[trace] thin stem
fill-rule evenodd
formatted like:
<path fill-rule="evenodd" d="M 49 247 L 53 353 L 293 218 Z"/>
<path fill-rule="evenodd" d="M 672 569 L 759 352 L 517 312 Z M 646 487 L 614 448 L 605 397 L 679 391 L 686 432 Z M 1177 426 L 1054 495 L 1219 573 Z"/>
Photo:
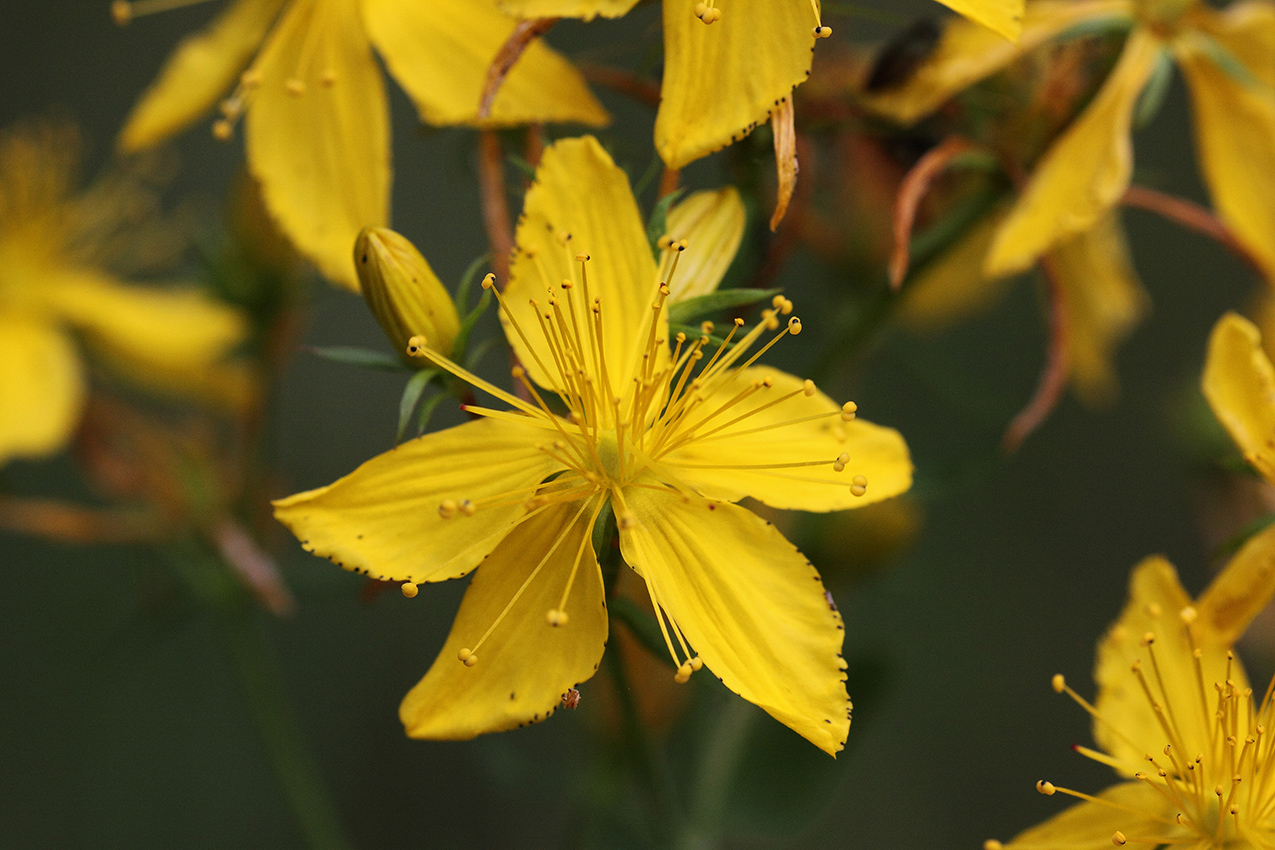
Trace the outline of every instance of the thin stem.
<path fill-rule="evenodd" d="M 503 158 L 500 139 L 497 130 L 484 129 L 480 133 L 478 168 L 483 219 L 491 249 L 493 269 L 502 287 L 507 284 L 510 256 L 514 244 L 507 198 Z"/>
<path fill-rule="evenodd" d="M 729 693 L 717 714 L 717 721 L 701 752 L 701 758 L 695 781 L 687 825 L 681 836 L 680 845 L 683 850 L 697 850 L 715 846 L 731 785 L 742 762 L 746 745 L 759 713 L 752 704 Z"/>
<path fill-rule="evenodd" d="M 1184 227 L 1213 239 L 1227 249 L 1261 277 L 1265 278 L 1265 272 L 1259 259 L 1237 239 L 1233 232 L 1211 212 L 1205 208 L 1188 200 L 1139 185 L 1130 185 L 1121 200 L 1122 205 L 1154 212 Z"/>

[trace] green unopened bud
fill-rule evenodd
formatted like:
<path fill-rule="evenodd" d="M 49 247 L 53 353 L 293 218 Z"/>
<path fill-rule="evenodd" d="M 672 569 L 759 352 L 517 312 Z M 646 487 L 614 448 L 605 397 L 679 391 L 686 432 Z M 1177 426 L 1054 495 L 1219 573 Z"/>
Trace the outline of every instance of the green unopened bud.
<path fill-rule="evenodd" d="M 419 366 L 421 361 L 414 361 L 406 354 L 410 338 L 421 335 L 433 351 L 449 356 L 459 329 L 459 318 L 453 301 L 420 252 L 402 235 L 384 227 L 369 227 L 361 231 L 355 242 L 354 259 L 363 295 L 370 309 L 399 354 L 414 366 Z"/>

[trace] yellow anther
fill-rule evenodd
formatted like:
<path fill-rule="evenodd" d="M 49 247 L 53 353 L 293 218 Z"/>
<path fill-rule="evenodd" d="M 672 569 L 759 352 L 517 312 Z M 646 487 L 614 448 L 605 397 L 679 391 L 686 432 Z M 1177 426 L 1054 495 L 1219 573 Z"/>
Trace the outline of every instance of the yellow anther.
<path fill-rule="evenodd" d="M 617 520 L 617 524 L 620 529 L 628 529 L 634 527 L 637 523 L 635 515 L 630 512 L 627 512 L 620 515 Z"/>
<path fill-rule="evenodd" d="M 526 376 L 525 369 L 519 365 L 515 365 L 511 370 L 512 377 L 519 380 Z"/>
<path fill-rule="evenodd" d="M 126 0 L 114 0 L 111 5 L 111 13 L 114 23 L 119 26 L 123 26 L 130 22 L 132 18 L 132 11 L 131 4 Z"/>
<path fill-rule="evenodd" d="M 574 258 L 577 262 L 585 262 L 590 261 L 591 257 L 588 253 L 582 252 L 576 254 Z"/>
<path fill-rule="evenodd" d="M 423 352 L 427 344 L 426 338 L 421 335 L 415 335 L 409 338 L 406 350 L 409 355 L 416 356 L 423 356 Z"/>
<path fill-rule="evenodd" d="M 1055 786 L 1050 782 L 1043 780 L 1041 780 L 1036 783 L 1036 790 L 1043 795 L 1050 796 L 1056 792 Z"/>
<path fill-rule="evenodd" d="M 777 318 L 777 313 L 773 310 L 764 310 L 762 313 L 763 324 L 767 330 L 777 330 L 779 326 L 779 322 Z"/>
<path fill-rule="evenodd" d="M 1113 833 L 1112 842 L 1115 846 L 1123 846 L 1127 843 L 1127 839 L 1121 831 L 1118 830 Z"/>
<path fill-rule="evenodd" d="M 219 141 L 225 142 L 230 140 L 233 135 L 233 126 L 230 121 L 223 119 L 219 119 L 212 124 L 212 135 Z"/>
<path fill-rule="evenodd" d="M 261 75 L 259 71 L 255 69 L 247 69 L 240 76 L 240 84 L 245 88 L 251 89 L 260 85 L 261 79 Z"/>
<path fill-rule="evenodd" d="M 739 317 L 734 318 L 734 323 L 736 327 L 742 327 L 745 323 L 743 319 Z"/>
<path fill-rule="evenodd" d="M 550 609 L 546 615 L 546 621 L 552 627 L 559 627 L 567 624 L 569 617 L 566 611 L 555 609 Z"/>
<path fill-rule="evenodd" d="M 562 289 L 566 290 L 570 290 L 573 286 L 572 280 L 567 279 L 563 279 L 560 285 Z"/>
<path fill-rule="evenodd" d="M 857 406 L 853 401 L 849 401 L 842 405 L 840 417 L 841 421 L 846 422 L 854 421 L 857 411 Z"/>
<path fill-rule="evenodd" d="M 688 240 L 685 237 L 676 243 L 677 250 L 680 252 L 686 250 L 689 244 Z"/>
<path fill-rule="evenodd" d="M 849 454 L 842 452 L 834 461 L 833 466 L 835 472 L 843 472 L 850 458 Z"/>
<path fill-rule="evenodd" d="M 852 480 L 850 488 L 852 495 L 858 497 L 862 497 L 866 492 L 868 482 L 865 476 L 861 475 L 857 475 Z"/>
<path fill-rule="evenodd" d="M 439 516 L 444 519 L 449 519 L 454 517 L 458 509 L 457 503 L 451 499 L 445 499 L 440 504 L 438 510 Z"/>
<path fill-rule="evenodd" d="M 688 681 L 693 671 L 693 667 L 690 661 L 686 661 L 681 664 L 675 674 L 674 679 L 678 684 L 683 684 Z"/>
<path fill-rule="evenodd" d="M 712 334 L 715 328 L 715 324 L 711 321 L 705 320 L 700 327 L 701 333 L 707 336 Z"/>
<path fill-rule="evenodd" d="M 668 250 L 672 248 L 675 243 L 671 236 L 667 234 L 663 234 L 657 241 L 657 246 L 662 250 Z"/>
<path fill-rule="evenodd" d="M 331 88 L 335 83 L 337 78 L 334 70 L 330 69 L 325 69 L 320 78 L 320 84 L 326 88 Z"/>
<path fill-rule="evenodd" d="M 775 309 L 781 309 L 785 300 L 784 296 L 780 294 L 776 294 L 772 299 L 771 304 Z"/>
<path fill-rule="evenodd" d="M 1000 841 L 994 839 L 990 839 L 985 841 L 983 846 L 983 850 L 1003 850 L 1004 846 Z"/>
<path fill-rule="evenodd" d="M 696 17 L 702 19 L 709 9 L 708 4 L 702 1 L 695 4 L 694 13 Z"/>
<path fill-rule="evenodd" d="M 470 499 L 464 499 L 459 504 L 459 509 L 462 514 L 466 516 L 473 516 L 476 512 L 476 508 Z"/>
<path fill-rule="evenodd" d="M 1066 687 L 1064 675 L 1060 674 L 1055 674 L 1051 680 L 1051 687 L 1058 693 L 1062 693 Z"/>
<path fill-rule="evenodd" d="M 813 34 L 815 38 L 827 38 L 831 36 L 832 32 L 831 27 L 825 26 L 818 26 L 813 29 Z"/>
<path fill-rule="evenodd" d="M 812 380 L 806 379 L 803 384 L 803 392 L 806 397 L 812 397 L 816 391 L 816 385 Z"/>
<path fill-rule="evenodd" d="M 481 283 L 482 288 L 485 290 L 489 290 L 493 288 L 495 284 L 495 277 L 494 273 L 487 273 L 484 277 Z"/>
<path fill-rule="evenodd" d="M 306 90 L 306 85 L 302 80 L 295 78 L 291 78 L 285 84 L 285 89 L 289 95 L 296 97 L 302 96 Z"/>
<path fill-rule="evenodd" d="M 1148 615 L 1154 619 L 1158 619 L 1162 613 L 1162 608 L 1158 603 L 1152 602 L 1145 607 Z"/>
<path fill-rule="evenodd" d="M 703 666 L 703 660 L 697 655 L 688 660 L 694 672 L 695 671 L 699 671 Z"/>
<path fill-rule="evenodd" d="M 796 317 L 791 317 L 788 323 L 788 327 L 789 333 L 795 336 L 801 333 L 802 327 L 800 319 Z"/>
<path fill-rule="evenodd" d="M 1186 606 L 1179 613 L 1180 618 L 1184 624 L 1189 625 L 1193 624 L 1197 618 L 1198 614 L 1195 608 L 1191 606 Z"/>
<path fill-rule="evenodd" d="M 401 583 L 401 591 L 404 597 L 411 599 L 416 597 L 418 593 L 418 586 L 410 581 Z"/>
<path fill-rule="evenodd" d="M 477 657 L 470 648 L 461 648 L 458 653 L 458 660 L 468 667 L 474 666 L 477 662 Z"/>
<path fill-rule="evenodd" d="M 1141 645 L 1145 647 L 1154 644 L 1156 638 L 1154 632 L 1146 632 L 1142 638 Z"/>

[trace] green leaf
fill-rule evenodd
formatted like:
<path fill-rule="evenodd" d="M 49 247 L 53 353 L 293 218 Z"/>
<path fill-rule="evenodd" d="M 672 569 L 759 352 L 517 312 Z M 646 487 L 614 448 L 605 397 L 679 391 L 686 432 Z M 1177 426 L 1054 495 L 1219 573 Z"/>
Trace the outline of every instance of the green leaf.
<path fill-rule="evenodd" d="M 608 609 L 611 617 L 625 624 L 637 640 L 658 659 L 663 661 L 673 668 L 673 664 L 658 623 L 653 615 L 645 611 L 631 600 L 620 596 L 613 596 L 608 601 Z"/>
<path fill-rule="evenodd" d="M 1133 19 L 1126 15 L 1114 15 L 1107 17 L 1099 17 L 1079 22 L 1061 33 L 1053 40 L 1057 43 L 1086 37 L 1097 36 L 1116 35 L 1130 30 L 1134 24 Z"/>
<path fill-rule="evenodd" d="M 678 189 L 657 200 L 653 208 L 647 223 L 647 233 L 651 248 L 657 260 L 659 259 L 661 252 L 657 243 L 660 237 L 666 234 L 668 213 L 671 206 L 683 195 L 684 190 Z"/>
<path fill-rule="evenodd" d="M 1237 82 L 1246 87 L 1260 87 L 1261 85 L 1241 60 L 1228 49 L 1220 43 L 1197 30 L 1192 30 L 1193 38 L 1193 45 L 1200 47 L 1219 68 Z"/>
<path fill-rule="evenodd" d="M 532 165 L 524 158 L 517 154 L 511 153 L 507 155 L 508 162 L 517 170 L 529 179 L 534 180 L 536 176 L 536 168 Z"/>
<path fill-rule="evenodd" d="M 424 433 L 433 413 L 441 401 L 448 396 L 444 393 L 438 392 L 425 399 L 420 406 L 416 426 L 416 436 L 420 436 Z"/>
<path fill-rule="evenodd" d="M 490 253 L 486 253 L 473 260 L 465 271 L 457 288 L 455 300 L 455 305 L 458 313 L 463 314 L 467 311 L 470 294 L 474 282 L 482 268 L 490 262 L 491 257 Z"/>
<path fill-rule="evenodd" d="M 1134 128 L 1139 129 L 1147 125 L 1158 113 L 1163 104 L 1172 80 L 1173 63 L 1167 51 L 1162 51 L 1159 55 L 1154 69 L 1139 97 L 1134 118 Z"/>
<path fill-rule="evenodd" d="M 434 377 L 439 374 L 437 370 L 431 369 L 419 370 L 407 383 L 401 398 L 398 424 L 395 443 L 402 443 L 413 413 L 426 387 Z"/>
<path fill-rule="evenodd" d="M 463 319 L 453 345 L 452 354 L 452 360 L 464 362 L 471 334 L 476 323 L 491 303 L 492 295 L 491 290 L 484 290 L 483 294 L 478 303 Z"/>
<path fill-rule="evenodd" d="M 500 337 L 493 337 L 483 341 L 475 347 L 473 351 L 468 354 L 464 361 L 464 365 L 466 369 L 473 371 L 487 354 L 500 345 L 502 341 Z"/>
<path fill-rule="evenodd" d="M 740 289 L 720 290 L 684 300 L 669 306 L 669 322 L 680 324 L 689 324 L 704 316 L 713 315 L 732 308 L 749 305 L 769 300 L 782 291 L 781 289 Z"/>
<path fill-rule="evenodd" d="M 306 346 L 302 348 L 309 353 L 329 361 L 362 367 L 395 372 L 407 372 L 414 371 L 396 356 L 373 350 L 356 347 L 339 346 L 329 347 Z"/>
<path fill-rule="evenodd" d="M 652 159 L 645 171 L 633 185 L 633 194 L 635 198 L 641 198 L 645 191 L 660 172 L 663 166 L 663 162 L 661 158 L 657 153 Z"/>

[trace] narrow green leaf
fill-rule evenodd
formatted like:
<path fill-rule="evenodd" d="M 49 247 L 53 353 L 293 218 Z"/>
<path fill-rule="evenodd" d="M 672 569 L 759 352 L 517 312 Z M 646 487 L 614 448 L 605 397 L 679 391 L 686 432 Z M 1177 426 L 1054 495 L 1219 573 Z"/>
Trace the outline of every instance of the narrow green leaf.
<path fill-rule="evenodd" d="M 508 162 L 517 170 L 529 179 L 534 180 L 536 176 L 536 168 L 532 165 L 524 158 L 517 154 L 511 153 L 507 155 Z"/>
<path fill-rule="evenodd" d="M 424 433 L 433 413 L 439 404 L 447 395 L 441 391 L 430 396 L 423 401 L 420 406 L 416 426 L 416 436 L 420 436 Z"/>
<path fill-rule="evenodd" d="M 657 658 L 665 662 L 672 668 L 673 663 L 663 639 L 659 625 L 653 615 L 643 610 L 634 602 L 624 597 L 614 596 L 608 600 L 608 609 L 612 617 L 624 623 L 643 646 Z"/>
<path fill-rule="evenodd" d="M 473 260 L 465 271 L 457 288 L 455 300 L 456 309 L 459 314 L 465 314 L 468 309 L 468 303 L 473 284 L 482 268 L 490 262 L 491 257 L 490 253 L 486 253 Z"/>
<path fill-rule="evenodd" d="M 396 435 L 396 444 L 402 442 L 413 413 L 427 385 L 438 374 L 437 370 L 425 369 L 419 371 L 409 379 L 405 387 L 401 398 L 398 425 Z"/>
<path fill-rule="evenodd" d="M 781 289 L 740 289 L 719 290 L 672 304 L 669 308 L 669 319 L 671 323 L 688 324 L 702 317 L 716 314 L 722 311 L 769 300 L 782 291 Z"/>
<path fill-rule="evenodd" d="M 1147 125 L 1158 113 L 1163 104 L 1172 80 L 1173 63 L 1167 51 L 1162 51 L 1158 56 L 1155 68 L 1139 96 L 1134 119 L 1134 128 L 1139 129 Z"/>
<path fill-rule="evenodd" d="M 414 371 L 396 356 L 373 350 L 354 347 L 338 346 L 328 347 L 306 346 L 302 349 L 322 359 L 343 364 L 394 372 L 405 372 Z"/>
<path fill-rule="evenodd" d="M 466 353 L 472 331 L 476 323 L 491 303 L 492 295 L 491 290 L 484 290 L 483 294 L 478 303 L 462 320 L 460 328 L 453 344 L 452 355 L 453 361 L 465 362 Z"/>
<path fill-rule="evenodd" d="M 1133 18 L 1126 15 L 1115 15 L 1107 17 L 1098 17 L 1082 21 L 1065 30 L 1053 40 L 1059 42 L 1094 36 L 1116 35 L 1130 30 L 1134 24 Z"/>
<path fill-rule="evenodd" d="M 633 185 L 633 193 L 635 198 L 641 198 L 645 191 L 660 172 L 663 166 L 663 161 L 657 152 L 653 157 L 646 170 Z"/>
<path fill-rule="evenodd" d="M 681 196 L 684 190 L 678 189 L 656 201 L 647 223 L 647 236 L 654 254 L 657 260 L 661 253 L 657 243 L 660 237 L 666 234 L 668 213 L 671 207 Z"/>
<path fill-rule="evenodd" d="M 476 346 L 472 352 L 468 354 L 464 361 L 464 365 L 466 369 L 473 371 L 487 354 L 501 344 L 502 339 L 497 336 L 485 340 Z"/>

